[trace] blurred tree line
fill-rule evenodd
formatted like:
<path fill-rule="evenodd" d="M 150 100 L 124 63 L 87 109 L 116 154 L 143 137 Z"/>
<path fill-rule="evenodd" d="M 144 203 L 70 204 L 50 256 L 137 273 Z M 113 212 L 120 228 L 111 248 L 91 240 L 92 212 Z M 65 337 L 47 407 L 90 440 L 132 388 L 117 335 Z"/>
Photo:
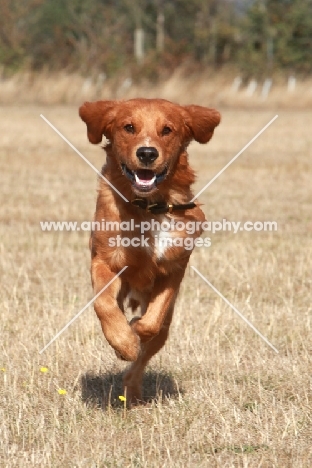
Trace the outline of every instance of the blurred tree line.
<path fill-rule="evenodd" d="M 170 71 L 184 63 L 194 67 L 211 66 L 217 68 L 233 64 L 247 78 L 253 75 L 268 76 L 277 71 L 308 73 L 312 72 L 312 0 L 91 0 L 0 0 L 0 63 L 4 70 L 34 69 L 78 71 L 84 75 L 94 71 L 109 77 L 128 68 L 135 77 L 159 78 L 165 70 Z"/>

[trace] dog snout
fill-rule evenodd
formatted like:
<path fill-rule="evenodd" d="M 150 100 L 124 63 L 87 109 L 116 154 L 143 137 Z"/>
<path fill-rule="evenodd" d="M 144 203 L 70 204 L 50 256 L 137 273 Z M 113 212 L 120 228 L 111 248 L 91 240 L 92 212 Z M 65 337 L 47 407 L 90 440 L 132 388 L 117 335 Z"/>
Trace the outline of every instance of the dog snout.
<path fill-rule="evenodd" d="M 141 147 L 137 149 L 136 155 L 137 157 L 143 164 L 148 165 L 155 161 L 158 158 L 159 154 L 157 149 L 153 147 Z"/>

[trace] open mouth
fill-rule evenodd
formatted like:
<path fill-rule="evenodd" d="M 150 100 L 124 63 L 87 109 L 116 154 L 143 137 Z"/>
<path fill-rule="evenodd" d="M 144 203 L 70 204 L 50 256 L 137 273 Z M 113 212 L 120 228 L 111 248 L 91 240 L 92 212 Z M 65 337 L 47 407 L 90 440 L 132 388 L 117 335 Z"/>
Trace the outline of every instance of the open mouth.
<path fill-rule="evenodd" d="M 122 170 L 125 176 L 131 181 L 134 188 L 141 192 L 149 192 L 157 187 L 160 182 L 164 180 L 167 174 L 167 169 L 158 174 L 151 170 L 147 169 L 139 169 L 135 171 L 130 170 L 125 164 L 122 164 Z"/>

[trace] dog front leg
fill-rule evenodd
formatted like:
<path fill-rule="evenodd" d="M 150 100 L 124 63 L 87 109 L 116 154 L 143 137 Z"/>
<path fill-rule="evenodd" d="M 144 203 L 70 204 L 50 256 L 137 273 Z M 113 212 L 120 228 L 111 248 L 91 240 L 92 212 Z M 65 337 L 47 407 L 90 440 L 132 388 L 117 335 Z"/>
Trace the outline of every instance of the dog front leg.
<path fill-rule="evenodd" d="M 166 318 L 167 314 L 171 307 L 173 307 L 178 293 L 179 287 L 184 275 L 187 262 L 177 271 L 175 271 L 167 276 L 158 277 L 155 281 L 153 289 L 150 297 L 150 301 L 145 314 L 140 318 L 134 318 L 130 323 L 131 326 L 135 333 L 139 336 L 142 343 L 144 343 L 155 337 L 160 331 Z"/>
<path fill-rule="evenodd" d="M 139 355 L 140 349 L 140 341 L 134 330 L 130 326 L 125 316 L 118 305 L 117 299 L 121 286 L 121 278 L 117 277 L 108 288 L 104 290 L 96 300 L 94 304 L 95 311 L 101 323 L 102 329 L 105 336 L 110 345 L 116 350 L 124 360 L 131 361 L 135 361 Z M 105 263 L 98 261 L 94 259 L 92 263 L 91 272 L 93 285 L 95 294 L 101 291 L 106 284 L 116 276 Z"/>

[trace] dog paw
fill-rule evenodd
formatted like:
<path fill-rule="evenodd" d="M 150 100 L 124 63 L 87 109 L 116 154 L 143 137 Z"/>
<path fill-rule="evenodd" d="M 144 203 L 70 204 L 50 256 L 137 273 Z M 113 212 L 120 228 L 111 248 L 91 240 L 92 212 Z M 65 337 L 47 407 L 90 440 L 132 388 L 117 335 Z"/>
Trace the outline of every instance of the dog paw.
<path fill-rule="evenodd" d="M 128 336 L 126 340 L 118 343 L 114 343 L 113 347 L 115 351 L 116 357 L 124 361 L 128 361 L 132 362 L 137 360 L 141 350 L 139 337 L 132 331 L 130 336 Z"/>
<path fill-rule="evenodd" d="M 115 354 L 117 358 L 121 360 L 126 362 L 128 361 L 132 361 L 132 359 L 128 359 L 122 355 L 119 351 L 115 350 Z"/>
<path fill-rule="evenodd" d="M 156 332 L 148 327 L 144 326 L 143 322 L 141 317 L 135 317 L 130 321 L 130 325 L 134 333 L 139 336 L 141 343 L 145 343 L 149 341 L 155 337 L 158 333 L 160 331 L 156 331 Z"/>
<path fill-rule="evenodd" d="M 126 361 L 126 359 L 124 359 L 122 355 L 116 350 L 115 349 L 115 354 L 117 358 L 121 360 Z"/>
<path fill-rule="evenodd" d="M 139 321 L 142 318 L 137 316 L 136 316 L 134 317 L 133 317 L 129 323 L 129 324 L 133 330 L 134 328 L 135 330 L 135 323 Z"/>

